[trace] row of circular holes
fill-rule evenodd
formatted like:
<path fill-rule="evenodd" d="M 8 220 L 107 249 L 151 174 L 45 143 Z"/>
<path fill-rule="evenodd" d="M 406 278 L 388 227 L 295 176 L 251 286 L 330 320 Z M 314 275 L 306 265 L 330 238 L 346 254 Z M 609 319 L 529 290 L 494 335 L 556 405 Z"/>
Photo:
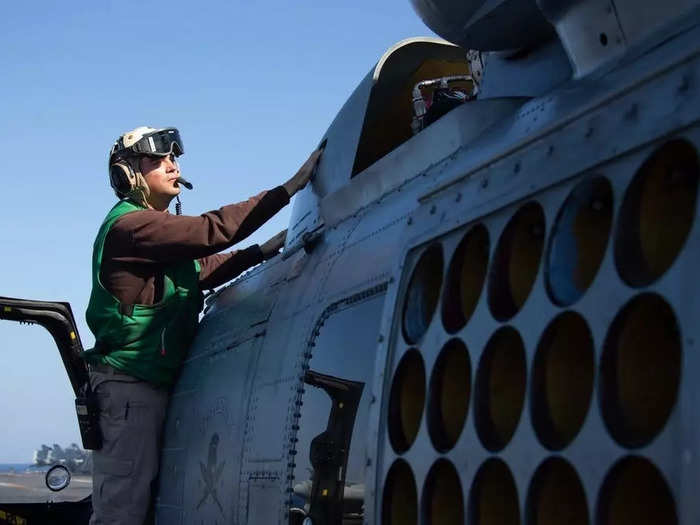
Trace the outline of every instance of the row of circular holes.
<path fill-rule="evenodd" d="M 663 429 L 675 403 L 680 384 L 682 343 L 676 318 L 671 308 L 658 294 L 643 293 L 630 300 L 616 316 L 606 336 L 600 361 L 600 409 L 609 432 L 619 444 L 632 448 L 646 445 Z M 585 319 L 577 312 L 567 311 L 557 316 L 546 328 L 538 344 L 533 363 L 530 394 L 533 426 L 540 442 L 549 450 L 561 450 L 574 440 L 580 430 L 588 412 L 594 384 L 594 359 L 593 338 Z M 527 380 L 525 349 L 519 333 L 510 325 L 497 330 L 489 340 L 480 358 L 474 391 L 475 421 L 478 436 L 485 448 L 493 452 L 503 449 L 511 439 L 519 422 L 524 401 Z M 439 354 L 431 374 L 427 415 L 428 432 L 436 451 L 445 452 L 453 448 L 462 432 L 466 420 L 471 393 L 471 367 L 468 349 L 459 338 L 446 342 Z M 409 449 L 417 436 L 425 402 L 425 368 L 419 351 L 411 348 L 402 358 L 397 368 L 389 399 L 389 439 L 395 451 L 401 455 Z"/>
<path fill-rule="evenodd" d="M 674 140 L 661 147 L 641 167 L 626 191 L 620 212 L 614 252 L 616 266 L 621 277 L 629 286 L 638 287 L 649 285 L 663 275 L 673 263 L 683 246 L 693 224 L 700 168 L 695 147 L 685 140 Z M 551 300 L 559 306 L 569 306 L 581 298 L 595 278 L 607 246 L 613 214 L 613 191 L 606 177 L 599 176 L 582 181 L 569 195 L 557 215 L 547 252 L 546 287 Z M 538 203 L 530 202 L 519 209 L 506 226 L 498 242 L 490 272 L 488 304 L 494 319 L 506 322 L 519 311 L 529 295 L 538 270 L 545 236 L 544 212 Z M 467 323 L 474 312 L 486 278 L 489 254 L 489 236 L 486 228 L 479 223 L 467 233 L 456 250 L 449 268 L 442 313 L 443 324 L 448 333 L 455 333 Z M 425 250 L 413 271 L 405 298 L 403 313 L 403 335 L 409 344 L 416 344 L 426 331 L 436 309 L 442 283 L 443 253 L 438 243 Z"/>
<path fill-rule="evenodd" d="M 610 469 L 599 491 L 596 518 L 597 525 L 675 525 L 678 521 L 674 500 L 666 482 L 656 467 L 648 460 L 639 456 L 629 456 L 620 460 Z M 529 525 L 586 525 L 591 523 L 584 490 L 576 470 L 562 457 L 550 457 L 541 463 L 530 482 L 525 505 L 525 522 Z M 521 521 L 517 490 L 512 474 L 506 463 L 492 456 L 480 466 L 470 490 L 467 522 L 473 525 L 519 525 Z M 460 481 L 457 471 L 448 460 L 441 458 L 431 467 L 423 490 L 421 523 L 428 525 L 462 525 L 464 521 L 464 506 Z M 382 525 L 412 525 L 418 523 L 418 502 L 416 484 L 410 466 L 403 459 L 397 459 L 388 472 L 382 499 Z"/>

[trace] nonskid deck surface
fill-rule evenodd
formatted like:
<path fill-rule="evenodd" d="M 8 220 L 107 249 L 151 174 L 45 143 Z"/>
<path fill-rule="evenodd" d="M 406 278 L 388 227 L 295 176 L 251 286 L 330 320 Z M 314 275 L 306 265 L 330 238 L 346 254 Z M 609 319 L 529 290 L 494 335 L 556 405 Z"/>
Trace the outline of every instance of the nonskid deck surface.
<path fill-rule="evenodd" d="M 72 502 L 79 501 L 90 495 L 92 491 L 92 480 L 90 475 L 73 475 L 69 486 L 61 492 L 51 492 L 45 485 L 43 472 L 24 472 L 18 473 L 0 472 L 0 501 L 6 503 L 44 503 L 49 501 L 56 502 Z"/>

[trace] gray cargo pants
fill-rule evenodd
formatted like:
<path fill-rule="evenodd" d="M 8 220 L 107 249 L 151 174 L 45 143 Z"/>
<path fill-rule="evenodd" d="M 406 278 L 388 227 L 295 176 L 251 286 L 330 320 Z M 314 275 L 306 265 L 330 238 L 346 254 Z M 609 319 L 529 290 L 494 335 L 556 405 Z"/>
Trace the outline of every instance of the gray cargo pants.
<path fill-rule="evenodd" d="M 152 486 L 158 474 L 161 438 L 168 400 L 168 391 L 128 375 L 113 371 L 112 367 L 101 366 L 98 371 L 93 369 L 90 373 L 90 383 L 97 396 L 100 409 L 100 427 L 103 438 L 102 450 L 93 452 L 93 489 L 92 498 L 93 512 L 89 525 L 141 525 L 147 517 L 152 499 Z"/>

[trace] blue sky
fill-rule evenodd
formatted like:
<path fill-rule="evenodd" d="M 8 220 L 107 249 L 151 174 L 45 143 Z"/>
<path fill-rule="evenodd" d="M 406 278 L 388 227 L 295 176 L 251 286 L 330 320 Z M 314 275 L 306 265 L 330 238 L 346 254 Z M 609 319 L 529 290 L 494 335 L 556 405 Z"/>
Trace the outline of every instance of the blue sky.
<path fill-rule="evenodd" d="M 187 153 L 180 159 L 183 173 L 196 187 L 183 196 L 184 214 L 196 214 L 249 196 L 284 182 L 306 159 L 348 96 L 385 50 L 400 39 L 431 34 L 405 0 L 229 2 L 137 1 L 27 2 L 4 4 L 0 28 L 0 182 L 0 254 L 0 295 L 71 302 L 85 346 L 94 343 L 83 319 L 89 293 L 91 244 L 101 220 L 115 200 L 107 181 L 107 151 L 118 135 L 139 125 L 176 126 L 181 132 Z M 42 444 L 79 442 L 71 389 L 51 337 L 40 327 L 21 325 L 0 321 L 0 462 L 30 462 L 33 450 Z M 240 246 L 263 241 L 287 225 L 290 205 Z"/>

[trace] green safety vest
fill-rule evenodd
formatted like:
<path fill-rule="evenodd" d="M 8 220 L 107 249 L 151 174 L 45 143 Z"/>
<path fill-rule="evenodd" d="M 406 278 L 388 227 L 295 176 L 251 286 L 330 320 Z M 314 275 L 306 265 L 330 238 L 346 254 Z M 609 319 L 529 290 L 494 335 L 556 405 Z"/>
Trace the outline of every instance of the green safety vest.
<path fill-rule="evenodd" d="M 182 362 L 195 334 L 202 305 L 202 296 L 199 286 L 199 263 L 195 260 L 182 261 L 167 267 L 165 271 L 163 297 L 159 303 L 152 305 L 123 305 L 99 282 L 104 243 L 110 228 L 118 218 L 128 213 L 145 209 L 129 200 L 121 200 L 109 212 L 99 230 L 93 249 L 92 272 L 92 291 L 86 314 L 87 323 L 96 340 L 95 348 L 86 350 L 83 355 L 87 362 L 108 364 L 116 369 L 159 386 L 170 386 L 174 382 Z"/>

